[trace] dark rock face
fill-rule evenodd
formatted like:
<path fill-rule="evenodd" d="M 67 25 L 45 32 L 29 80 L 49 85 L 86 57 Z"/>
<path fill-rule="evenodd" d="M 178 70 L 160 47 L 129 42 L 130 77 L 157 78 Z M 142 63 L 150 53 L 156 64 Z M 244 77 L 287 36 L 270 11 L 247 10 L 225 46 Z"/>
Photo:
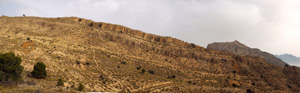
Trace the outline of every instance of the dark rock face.
<path fill-rule="evenodd" d="M 264 52 L 260 50 L 255 48 L 251 48 L 243 44 L 236 40 L 232 42 L 217 43 L 213 43 L 208 45 L 207 47 L 208 49 L 212 49 L 221 51 L 230 52 L 241 55 L 245 55 L 256 56 L 263 58 L 268 62 L 272 64 L 274 64 L 280 66 L 284 66 L 288 63 L 283 62 L 282 60 L 271 54 L 266 52 Z"/>

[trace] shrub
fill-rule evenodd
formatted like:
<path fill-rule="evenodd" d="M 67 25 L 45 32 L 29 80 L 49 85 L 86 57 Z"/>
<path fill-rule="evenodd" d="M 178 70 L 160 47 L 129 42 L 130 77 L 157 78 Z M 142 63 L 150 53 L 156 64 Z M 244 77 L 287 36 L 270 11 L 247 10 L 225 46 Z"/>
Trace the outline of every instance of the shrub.
<path fill-rule="evenodd" d="M 88 25 L 91 27 L 93 27 L 93 22 L 92 22 Z"/>
<path fill-rule="evenodd" d="M 232 84 L 233 87 L 239 87 L 235 84 Z"/>
<path fill-rule="evenodd" d="M 86 65 L 90 65 L 90 62 L 86 62 Z"/>
<path fill-rule="evenodd" d="M 86 87 L 81 83 L 80 83 L 78 87 L 78 90 L 81 91 Z"/>
<path fill-rule="evenodd" d="M 141 68 L 141 66 L 139 66 L 138 65 L 137 70 L 140 70 Z"/>
<path fill-rule="evenodd" d="M 121 64 L 126 64 L 126 62 L 124 61 L 122 61 Z"/>
<path fill-rule="evenodd" d="M 151 74 L 155 74 L 156 73 L 152 70 L 147 71 Z"/>
<path fill-rule="evenodd" d="M 194 48 L 197 46 L 193 43 L 191 43 L 191 47 Z"/>
<path fill-rule="evenodd" d="M 166 77 L 169 79 L 176 78 L 176 75 L 172 75 L 170 76 Z"/>
<path fill-rule="evenodd" d="M 102 26 L 102 24 L 99 24 L 100 29 Z"/>
<path fill-rule="evenodd" d="M 83 20 L 81 19 L 77 20 L 80 22 Z"/>
<path fill-rule="evenodd" d="M 144 74 L 146 70 L 144 69 L 142 69 L 142 73 Z"/>
<path fill-rule="evenodd" d="M 57 86 L 64 86 L 63 79 L 59 78 L 61 79 L 58 79 Z"/>
<path fill-rule="evenodd" d="M 77 62 L 75 63 L 80 64 L 80 61 L 78 60 L 75 61 Z"/>
<path fill-rule="evenodd" d="M 248 89 L 247 88 L 246 93 L 253 93 L 255 92 L 250 89 Z"/>
<path fill-rule="evenodd" d="M 10 52 L 8 53 L 0 54 L 0 83 L 1 81 L 4 82 L 9 81 L 13 80 L 11 81 L 16 81 L 20 79 L 21 79 L 21 74 L 23 71 L 23 66 L 21 66 L 21 59 L 20 57 L 16 57 L 14 53 Z"/>
<path fill-rule="evenodd" d="M 34 65 L 34 69 L 31 73 L 34 78 L 41 79 L 46 77 L 47 75 L 46 69 L 45 71 L 46 66 L 43 62 L 39 62 Z"/>
<path fill-rule="evenodd" d="M 192 81 L 188 81 L 188 84 L 192 84 Z"/>
<path fill-rule="evenodd" d="M 288 67 L 288 64 L 286 64 L 285 67 Z"/>
<path fill-rule="evenodd" d="M 104 76 L 102 75 L 100 75 L 101 80 L 104 80 Z"/>
<path fill-rule="evenodd" d="M 176 75 L 173 75 L 170 77 L 175 78 L 176 78 Z"/>

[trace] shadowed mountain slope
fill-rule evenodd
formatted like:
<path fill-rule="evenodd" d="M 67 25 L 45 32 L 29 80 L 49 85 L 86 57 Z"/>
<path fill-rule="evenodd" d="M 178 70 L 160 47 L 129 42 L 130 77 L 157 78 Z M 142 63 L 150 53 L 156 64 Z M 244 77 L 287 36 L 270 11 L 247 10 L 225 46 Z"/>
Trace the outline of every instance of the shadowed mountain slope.
<path fill-rule="evenodd" d="M 263 58 L 268 62 L 272 64 L 274 64 L 280 66 L 284 66 L 288 63 L 283 62 L 282 60 L 271 54 L 266 52 L 264 52 L 260 50 L 255 48 L 251 48 L 243 44 L 236 40 L 232 42 L 217 43 L 213 43 L 208 45 L 207 47 L 208 49 L 212 49 L 222 51 L 230 52 L 241 55 L 246 55 L 262 57 Z"/>
<path fill-rule="evenodd" d="M 208 49 L 173 38 L 154 35 L 146 33 L 119 25 L 93 21 L 75 17 L 53 18 L 25 17 L 8 17 L 2 16 L 0 19 L 0 50 L 2 53 L 11 51 L 22 58 L 22 66 L 24 66 L 24 70 L 22 74 L 23 80 L 16 87 L 10 88 L 2 88 L 0 91 L 29 92 L 78 92 L 77 88 L 80 82 L 85 85 L 84 91 L 111 92 L 207 92 L 300 92 L 299 68 L 291 66 L 283 67 L 270 64 L 260 57 L 241 55 L 237 55 L 233 53 L 219 51 Z M 46 69 L 48 76 L 44 79 L 34 79 L 29 74 L 33 69 L 33 65 L 40 61 L 44 62 L 47 67 Z M 60 77 L 64 80 L 64 86 L 59 87 L 55 85 Z"/>

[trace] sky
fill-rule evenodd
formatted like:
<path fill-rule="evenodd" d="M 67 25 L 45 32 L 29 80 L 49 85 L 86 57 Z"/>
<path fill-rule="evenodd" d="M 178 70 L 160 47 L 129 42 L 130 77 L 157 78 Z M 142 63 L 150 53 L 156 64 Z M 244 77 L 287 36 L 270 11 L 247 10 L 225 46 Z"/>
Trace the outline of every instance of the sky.
<path fill-rule="evenodd" d="M 13 16 L 21 16 L 24 14 L 27 16 L 50 17 L 66 17 L 75 16 L 93 20 L 97 22 L 104 22 L 123 25 L 131 28 L 140 30 L 149 33 L 165 36 L 170 36 L 190 43 L 194 43 L 203 47 L 206 47 L 208 43 L 219 42 L 228 42 L 237 40 L 252 48 L 258 48 L 273 54 L 283 54 L 288 53 L 300 57 L 300 0 L 0 0 L 0 15 Z"/>

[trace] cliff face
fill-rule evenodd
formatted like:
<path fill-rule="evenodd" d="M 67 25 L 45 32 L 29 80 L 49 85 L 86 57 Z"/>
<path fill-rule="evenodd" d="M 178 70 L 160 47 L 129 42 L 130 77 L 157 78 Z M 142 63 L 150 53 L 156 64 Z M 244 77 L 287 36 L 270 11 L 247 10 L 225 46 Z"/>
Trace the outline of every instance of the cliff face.
<path fill-rule="evenodd" d="M 22 66 L 24 66 L 23 77 L 23 81 L 15 88 L 0 91 L 26 91 L 32 92 L 36 91 L 49 92 L 76 92 L 79 82 L 86 86 L 85 91 L 110 92 L 248 92 L 300 92 L 299 69 L 291 66 L 285 67 L 276 66 L 268 63 L 263 59 L 259 57 L 240 55 L 228 52 L 217 51 L 205 48 L 170 37 L 164 37 L 146 33 L 119 25 L 93 21 L 75 17 L 55 18 L 21 17 L 0 17 L 0 52 L 13 52 L 22 58 Z M 37 80 L 30 76 L 34 64 L 40 61 L 44 62 L 47 66 L 46 70 L 48 75 L 46 79 Z M 56 86 L 57 80 L 61 77 L 65 82 L 63 87 Z M 291 72 L 288 75 L 283 72 Z M 143 68 L 146 72 L 141 72 Z"/>
<path fill-rule="evenodd" d="M 212 49 L 222 51 L 230 52 L 241 55 L 245 55 L 256 56 L 263 58 L 268 62 L 272 64 L 274 64 L 280 66 L 284 66 L 288 63 L 283 62 L 282 60 L 271 54 L 266 52 L 264 52 L 258 49 L 252 48 L 249 47 L 237 41 L 232 41 L 234 42 L 217 43 L 213 43 L 208 45 L 207 47 L 208 49 Z"/>

